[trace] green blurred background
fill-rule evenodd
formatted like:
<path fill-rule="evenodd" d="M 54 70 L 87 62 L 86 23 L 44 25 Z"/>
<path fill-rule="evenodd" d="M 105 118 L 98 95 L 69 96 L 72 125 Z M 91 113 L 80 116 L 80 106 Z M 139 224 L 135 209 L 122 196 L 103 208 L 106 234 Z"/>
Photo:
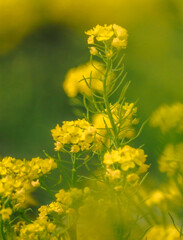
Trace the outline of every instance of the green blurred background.
<path fill-rule="evenodd" d="M 163 103 L 171 103 L 177 101 L 183 101 L 183 43 L 183 0 L 177 0 L 95 0 L 89 1 L 79 0 L 75 1 L 69 0 L 0 0 L 0 142 L 0 156 L 10 155 L 19 158 L 31 158 L 37 156 L 44 156 L 43 150 L 46 150 L 49 154 L 53 154 L 53 144 L 50 131 L 57 124 L 64 120 L 70 120 L 76 117 L 62 88 L 62 83 L 68 70 L 88 61 L 89 55 L 84 31 L 89 29 L 98 24 L 117 24 L 127 28 L 129 35 L 128 47 L 126 51 L 125 68 L 128 73 L 127 79 L 132 81 L 126 97 L 129 102 L 138 100 L 138 112 L 141 122 L 147 119 L 156 108 Z M 157 136 L 158 132 L 146 126 L 136 144 L 140 145 L 145 143 L 145 148 L 151 163 L 155 159 L 158 152 L 159 141 L 165 141 Z"/>

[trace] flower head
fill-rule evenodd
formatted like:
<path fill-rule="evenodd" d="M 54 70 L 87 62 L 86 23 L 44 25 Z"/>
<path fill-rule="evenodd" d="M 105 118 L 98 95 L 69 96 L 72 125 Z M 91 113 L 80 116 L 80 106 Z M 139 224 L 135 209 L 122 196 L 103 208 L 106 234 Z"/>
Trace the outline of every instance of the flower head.
<path fill-rule="evenodd" d="M 95 45 L 96 41 L 100 43 L 101 42 L 107 43 L 108 48 L 110 49 L 113 47 L 117 49 L 119 49 L 126 48 L 127 44 L 127 40 L 128 36 L 127 31 L 126 29 L 121 27 L 121 26 L 115 24 L 111 25 L 107 25 L 105 24 L 104 26 L 98 25 L 92 29 L 85 32 L 86 35 L 89 35 L 88 40 L 88 44 L 92 44 Z M 92 51 L 91 53 L 92 55 L 96 55 L 96 51 Z M 97 48 L 96 49 L 97 51 Z"/>
<path fill-rule="evenodd" d="M 183 131 L 183 104 L 178 102 L 171 105 L 163 105 L 158 108 L 152 115 L 150 121 L 150 125 L 153 127 L 158 127 L 161 129 L 162 133 L 165 133 L 172 129 L 175 129 L 178 133 L 182 133 Z"/>
<path fill-rule="evenodd" d="M 92 88 L 96 91 L 101 91 L 102 89 L 102 82 L 99 80 L 102 78 L 102 74 L 95 69 L 91 64 L 90 62 L 87 63 L 79 66 L 75 68 L 70 69 L 67 74 L 63 83 L 63 86 L 64 90 L 69 97 L 76 97 L 78 93 L 83 94 L 87 94 L 85 95 L 90 96 L 92 93 L 91 89 L 86 85 L 91 83 L 91 88 Z M 100 63 L 96 61 L 92 61 L 96 68 L 97 68 L 102 72 L 104 72 L 104 70 Z M 93 47 L 91 47 L 91 50 L 95 56 L 97 50 Z M 92 77 L 92 81 L 90 81 L 91 79 Z M 86 79 L 87 83 L 85 81 Z"/>
<path fill-rule="evenodd" d="M 137 182 L 139 179 L 139 175 L 144 172 L 146 172 L 149 166 L 145 163 L 147 155 L 145 155 L 143 150 L 141 149 L 137 149 L 133 148 L 128 145 L 125 145 L 125 146 L 116 150 L 109 151 L 105 153 L 103 162 L 106 166 L 106 175 L 111 179 L 117 179 L 121 177 L 119 176 L 126 176 L 126 178 L 127 182 L 132 183 Z M 144 168 L 144 171 L 142 171 L 142 168 Z"/>
<path fill-rule="evenodd" d="M 62 127 L 57 124 L 56 128 L 51 130 L 52 134 L 52 136 L 55 142 L 55 150 L 58 151 L 64 149 L 66 149 L 71 152 L 76 153 L 82 151 L 88 150 L 92 147 L 93 147 L 96 141 L 95 141 L 97 137 L 96 134 L 96 128 L 84 119 L 79 119 L 75 121 L 67 121 L 63 122 Z"/>

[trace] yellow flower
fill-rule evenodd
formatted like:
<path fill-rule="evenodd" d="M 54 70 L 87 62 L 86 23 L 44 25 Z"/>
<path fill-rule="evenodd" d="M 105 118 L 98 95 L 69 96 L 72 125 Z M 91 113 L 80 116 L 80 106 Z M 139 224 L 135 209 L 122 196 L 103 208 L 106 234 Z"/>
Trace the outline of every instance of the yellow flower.
<path fill-rule="evenodd" d="M 53 138 L 56 142 L 56 146 L 55 150 L 61 150 L 64 148 L 70 151 L 71 152 L 76 153 L 82 151 L 88 150 L 92 147 L 97 143 L 96 140 L 97 139 L 96 132 L 96 128 L 84 119 L 79 119 L 75 121 L 67 121 L 63 122 L 62 126 L 57 125 L 56 128 L 51 130 L 51 131 Z"/>
<path fill-rule="evenodd" d="M 33 187 L 37 187 L 40 186 L 40 183 L 38 178 L 36 181 L 32 181 L 31 184 Z"/>
<path fill-rule="evenodd" d="M 130 138 L 134 136 L 135 132 L 133 125 L 135 125 L 139 122 L 137 118 L 135 118 L 137 110 L 137 107 L 134 106 L 134 103 L 128 103 L 126 101 L 122 107 L 121 108 L 119 104 L 110 105 L 111 110 L 115 125 L 119 128 L 119 136 L 118 134 L 119 139 L 126 137 L 126 138 Z M 111 130 L 111 124 L 109 119 L 105 111 L 106 111 L 105 109 L 103 114 L 96 114 L 94 115 L 92 120 L 93 124 L 97 129 L 97 133 L 102 136 L 100 138 L 103 143 L 104 141 L 107 146 L 109 141 L 105 136 L 107 133 L 106 124 L 109 131 L 110 128 Z"/>
<path fill-rule="evenodd" d="M 159 107 L 152 115 L 150 121 L 150 125 L 153 127 L 158 127 L 161 129 L 162 133 L 165 133 L 174 128 L 178 133 L 182 133 L 183 131 L 183 104 L 178 102 L 171 105 L 164 105 Z"/>
<path fill-rule="evenodd" d="M 119 38 L 114 38 L 112 42 L 112 46 L 117 48 L 118 49 L 122 48 L 126 48 L 127 44 L 128 43 L 124 40 L 120 40 Z"/>
<path fill-rule="evenodd" d="M 150 196 L 146 201 L 146 203 L 148 206 L 157 205 L 161 204 L 163 200 L 164 202 L 165 198 L 165 195 L 162 191 L 158 190 L 154 191 L 153 191 Z"/>
<path fill-rule="evenodd" d="M 165 226 L 160 225 L 156 225 L 149 229 L 147 233 L 147 235 L 146 233 L 143 239 L 144 240 L 148 239 L 149 240 L 174 240 L 183 239 L 182 236 L 180 239 L 180 234 L 173 225 L 169 225 L 165 227 Z"/>
<path fill-rule="evenodd" d="M 95 69 L 91 64 L 89 61 L 88 63 L 81 65 L 75 68 L 70 69 L 67 74 L 63 83 L 63 86 L 64 90 L 69 97 L 73 97 L 77 96 L 78 93 L 83 94 L 87 94 L 85 95 L 89 96 L 91 95 L 91 91 L 84 80 L 82 80 L 84 76 L 88 84 L 90 84 L 90 77 L 92 77 L 91 86 L 95 91 L 102 91 L 103 88 L 102 83 L 100 79 L 102 79 L 102 74 Z M 93 61 L 94 66 L 95 66 L 102 72 L 104 72 L 104 70 L 100 63 L 96 61 Z M 93 53 L 96 53 L 96 51 L 93 47 Z"/>
<path fill-rule="evenodd" d="M 90 36 L 89 36 L 88 40 L 88 44 L 94 44 L 94 36 L 92 35 Z"/>
<path fill-rule="evenodd" d="M 139 176 L 135 173 L 131 173 L 133 174 L 128 174 L 127 177 L 127 181 L 131 183 L 133 183 L 139 180 Z"/>
<path fill-rule="evenodd" d="M 108 40 L 112 37 L 114 33 L 112 27 L 112 25 L 107 26 L 106 24 L 103 26 L 98 25 L 92 29 L 85 32 L 88 35 L 96 37 L 96 40 L 99 41 L 104 41 Z"/>
<path fill-rule="evenodd" d="M 160 171 L 163 172 L 167 173 L 168 176 L 172 176 L 176 174 L 178 172 L 183 172 L 183 161 L 182 163 L 183 155 L 183 143 L 180 143 L 176 145 L 168 144 L 165 148 L 162 155 L 158 161 Z"/>
<path fill-rule="evenodd" d="M 109 44 L 108 49 L 112 52 L 110 48 L 113 47 L 118 48 L 116 49 L 126 48 L 127 44 L 127 40 L 128 36 L 127 31 L 126 29 L 119 26 L 115 24 L 111 25 L 109 25 L 107 26 L 106 24 L 103 26 L 98 25 L 92 29 L 85 32 L 86 35 L 89 35 L 88 40 L 88 44 L 95 44 L 95 39 L 100 42 L 106 42 L 106 40 Z M 90 50 L 90 52 L 93 56 L 94 55 L 98 54 L 97 47 L 96 48 L 92 47 L 94 48 Z M 112 56 L 111 55 L 110 53 L 109 55 L 105 55 L 108 57 Z"/>
<path fill-rule="evenodd" d="M 10 208 L 5 208 L 1 210 L 0 213 L 2 217 L 3 220 L 5 220 L 9 219 L 12 214 L 12 209 Z"/>
<path fill-rule="evenodd" d="M 70 152 L 76 153 L 80 151 L 80 147 L 77 145 L 72 145 Z M 81 150 L 83 151 L 82 148 Z"/>
<path fill-rule="evenodd" d="M 128 37 L 127 30 L 126 29 L 118 25 L 114 24 L 113 25 L 114 32 L 117 38 L 122 39 L 126 39 L 126 41 Z"/>
<path fill-rule="evenodd" d="M 121 177 L 121 171 L 119 169 L 113 170 L 109 168 L 108 168 L 106 172 L 106 176 L 111 180 L 120 179 Z"/>
<path fill-rule="evenodd" d="M 98 50 L 94 47 L 90 47 L 90 51 L 91 55 L 98 55 Z"/>
<path fill-rule="evenodd" d="M 111 150 L 111 152 L 107 151 L 104 155 L 104 159 L 103 162 L 106 166 L 106 175 L 110 177 L 112 179 L 117 178 L 121 175 L 127 176 L 126 177 L 127 181 L 133 183 L 138 181 L 139 179 L 139 175 L 147 170 L 149 166 L 143 163 L 147 160 L 146 159 L 147 155 L 145 155 L 143 150 L 141 149 L 136 149 L 131 147 L 127 145 L 125 145 L 125 146 L 116 150 Z M 120 172 L 115 170 L 118 170 L 119 168 Z M 127 175 L 125 173 L 126 171 Z M 142 168 L 143 165 L 143 170 Z"/>
<path fill-rule="evenodd" d="M 8 196 L 13 205 L 15 209 L 19 208 L 24 207 L 28 204 L 34 205 L 36 203 L 32 199 L 30 195 L 34 188 L 39 186 L 39 177 L 40 177 L 58 166 L 53 159 L 48 159 L 34 158 L 30 161 L 23 160 L 17 159 L 10 157 L 6 157 L 1 160 L 1 165 L 2 172 L 0 175 L 0 189 L 1 197 L 5 200 Z"/>

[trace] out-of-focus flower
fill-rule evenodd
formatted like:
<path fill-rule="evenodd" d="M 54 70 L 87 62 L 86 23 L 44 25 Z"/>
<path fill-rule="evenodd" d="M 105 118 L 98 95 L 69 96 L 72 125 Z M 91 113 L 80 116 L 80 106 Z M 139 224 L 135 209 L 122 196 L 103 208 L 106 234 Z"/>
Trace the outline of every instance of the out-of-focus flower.
<path fill-rule="evenodd" d="M 137 112 L 137 107 L 134 106 L 134 103 L 129 103 L 125 102 L 121 108 L 120 104 L 110 105 L 112 115 L 114 122 L 118 129 L 118 135 L 119 139 L 125 138 L 123 137 L 129 138 L 133 137 L 135 133 L 134 127 L 133 126 L 137 124 L 138 124 L 138 119 L 135 117 Z M 105 112 L 105 110 L 103 114 L 95 114 L 92 121 L 94 125 L 97 129 L 97 133 L 98 133 L 102 136 L 104 136 L 103 141 L 105 141 L 105 135 L 107 134 L 107 130 L 106 127 L 108 127 L 108 130 L 111 129 L 111 124 L 109 118 Z"/>
<path fill-rule="evenodd" d="M 144 240 L 148 239 L 149 240 L 174 240 L 183 239 L 182 236 L 180 239 L 180 234 L 173 225 L 165 226 L 167 227 L 160 225 L 156 225 L 149 229 L 146 235 L 145 233 L 145 237 L 142 239 Z"/>
<path fill-rule="evenodd" d="M 12 209 L 10 208 L 4 208 L 0 211 L 0 215 L 1 215 L 3 220 L 5 220 L 9 219 L 11 214 L 12 214 Z"/>
<path fill-rule="evenodd" d="M 161 129 L 162 133 L 165 133 L 172 129 L 175 129 L 178 133 L 182 133 L 183 131 L 183 104 L 178 102 L 171 105 L 164 105 L 159 107 L 152 115 L 150 121 L 150 125 L 153 127 L 158 127 Z"/>
<path fill-rule="evenodd" d="M 63 86 L 64 90 L 69 97 L 73 97 L 77 96 L 78 93 L 83 94 L 87 94 L 85 95 L 90 96 L 92 92 L 91 91 L 89 87 L 87 85 L 84 79 L 85 78 L 89 86 L 91 83 L 90 87 L 96 91 L 101 91 L 103 86 L 102 83 L 101 78 L 102 80 L 103 75 L 92 66 L 90 62 L 87 63 L 79 66 L 75 68 L 70 69 L 67 74 L 63 83 Z M 99 62 L 93 61 L 93 63 L 97 69 L 98 69 L 103 72 L 105 71 Z"/>
<path fill-rule="evenodd" d="M 0 42 L 0 54 L 5 53 L 9 50 L 11 49 L 19 43 L 22 39 L 24 37 L 37 26 L 39 26 L 40 22 L 40 19 L 42 15 L 37 14 L 37 11 L 39 11 L 39 6 L 40 5 L 35 2 L 29 0 L 23 1 L 25 0 L 8 0 L 4 1 L 0 1 L 0 37 L 1 35 Z"/>
<path fill-rule="evenodd" d="M 183 143 L 180 143 L 176 145 L 170 144 L 167 145 L 164 150 L 163 153 L 158 162 L 160 171 L 163 172 L 165 172 L 168 176 L 172 176 L 176 174 L 176 173 L 180 173 L 183 174 L 183 160 L 182 162 L 183 156 Z"/>

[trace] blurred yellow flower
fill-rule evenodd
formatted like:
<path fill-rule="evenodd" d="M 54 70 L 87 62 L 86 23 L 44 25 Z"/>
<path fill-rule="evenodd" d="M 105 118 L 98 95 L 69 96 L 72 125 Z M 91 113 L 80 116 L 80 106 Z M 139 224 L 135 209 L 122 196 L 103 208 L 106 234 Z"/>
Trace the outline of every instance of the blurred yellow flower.
<path fill-rule="evenodd" d="M 87 85 L 84 79 L 84 77 L 89 85 L 91 84 L 91 88 L 92 88 L 97 91 L 101 91 L 103 86 L 101 80 L 103 76 L 103 75 L 92 66 L 90 62 L 86 63 L 75 68 L 70 69 L 67 74 L 63 83 L 63 86 L 64 90 L 69 97 L 73 97 L 77 96 L 78 93 L 83 94 L 87 94 L 85 95 L 89 96 L 91 95 L 91 91 Z M 100 63 L 95 61 L 93 61 L 93 63 L 100 71 L 104 72 L 104 70 Z M 90 81 L 91 79 L 91 83 Z"/>
<path fill-rule="evenodd" d="M 183 160 L 182 162 L 183 156 L 183 143 L 180 143 L 176 145 L 170 144 L 168 144 L 165 148 L 162 155 L 158 161 L 160 171 L 163 172 L 165 172 L 168 176 L 172 176 L 176 174 L 176 173 L 180 173 L 183 174 Z"/>
<path fill-rule="evenodd" d="M 150 125 L 153 127 L 158 127 L 161 129 L 162 133 L 165 133 L 172 129 L 175 129 L 178 133 L 182 133 L 183 131 L 183 104 L 178 102 L 171 105 L 163 105 L 158 108 L 152 115 L 150 121 Z"/>
<path fill-rule="evenodd" d="M 160 225 L 156 225 L 149 229 L 147 233 L 143 239 L 144 240 L 148 239 L 149 240 L 174 240 L 183 239 L 183 237 L 180 237 L 180 234 L 173 225 L 169 225 L 165 227 L 165 226 Z"/>
<path fill-rule="evenodd" d="M 10 218 L 10 215 L 12 215 L 12 209 L 10 208 L 3 208 L 0 212 L 1 215 L 3 220 L 6 220 Z"/>
<path fill-rule="evenodd" d="M 113 36 L 114 32 L 112 28 L 112 25 L 107 26 L 106 24 L 103 26 L 98 25 L 92 29 L 85 32 L 86 35 L 87 33 L 87 35 L 95 37 L 97 41 L 104 41 L 108 40 Z"/>

